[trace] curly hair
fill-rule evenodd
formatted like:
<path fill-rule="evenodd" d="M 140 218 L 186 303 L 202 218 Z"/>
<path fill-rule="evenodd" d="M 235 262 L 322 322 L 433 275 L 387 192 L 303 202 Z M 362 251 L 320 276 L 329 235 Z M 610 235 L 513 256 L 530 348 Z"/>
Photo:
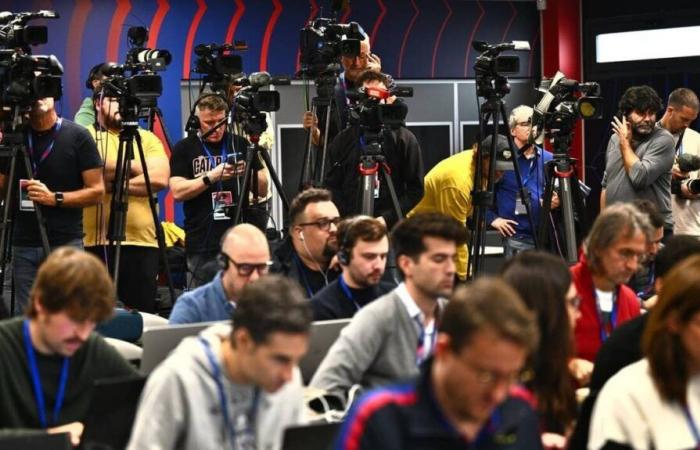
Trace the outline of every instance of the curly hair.
<path fill-rule="evenodd" d="M 620 113 L 626 116 L 633 111 L 642 112 L 647 112 L 651 111 L 657 114 L 663 107 L 662 100 L 654 89 L 646 85 L 634 86 L 627 89 L 621 98 L 618 105 L 619 113 Z"/>

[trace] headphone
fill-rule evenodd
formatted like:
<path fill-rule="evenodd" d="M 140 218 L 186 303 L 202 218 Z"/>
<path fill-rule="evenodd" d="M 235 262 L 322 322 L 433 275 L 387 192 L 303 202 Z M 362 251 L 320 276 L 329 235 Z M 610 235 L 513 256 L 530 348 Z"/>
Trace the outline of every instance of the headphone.
<path fill-rule="evenodd" d="M 338 248 L 337 255 L 338 260 L 340 264 L 345 266 L 349 265 L 351 257 L 351 249 L 347 248 L 349 241 L 349 236 L 352 230 L 356 225 L 358 223 L 365 220 L 374 220 L 374 218 L 370 216 L 366 215 L 358 215 L 346 220 L 347 224 L 345 228 L 343 238 Z"/>
<path fill-rule="evenodd" d="M 103 62 L 92 67 L 89 72 L 88 76 L 85 82 L 85 87 L 90 90 L 94 90 L 94 87 L 92 85 L 92 81 L 96 79 L 98 76 L 105 75 L 109 70 L 116 66 L 116 64 L 112 62 Z"/>

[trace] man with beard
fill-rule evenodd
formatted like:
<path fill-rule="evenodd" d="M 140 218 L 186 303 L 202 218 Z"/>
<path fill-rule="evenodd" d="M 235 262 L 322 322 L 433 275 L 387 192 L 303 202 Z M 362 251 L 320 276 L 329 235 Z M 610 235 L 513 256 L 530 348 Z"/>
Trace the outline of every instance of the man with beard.
<path fill-rule="evenodd" d="M 26 309 L 30 290 L 38 267 L 45 258 L 35 208 L 40 208 L 43 215 L 49 246 L 53 248 L 66 245 L 82 248 L 83 244 L 82 208 L 99 203 L 104 191 L 102 172 L 102 163 L 94 142 L 86 129 L 64 118 L 58 117 L 52 97 L 36 100 L 29 113 L 29 128 L 26 132 L 26 149 L 30 158 L 33 173 L 27 173 L 22 155 L 16 160 L 15 179 L 8 179 L 10 169 L 7 158 L 0 168 L 0 189 L 4 190 L 12 182 L 16 188 L 17 196 L 13 201 L 14 218 L 13 237 L 13 273 L 16 298 L 14 314 L 19 315 Z"/>
<path fill-rule="evenodd" d="M 512 387 L 518 380 L 529 353 L 536 348 L 538 337 L 536 322 L 515 291 L 499 279 L 485 278 L 456 291 L 445 309 L 436 339 L 434 355 L 421 369 L 420 376 L 413 382 L 386 387 L 369 393 L 358 402 L 344 423 L 335 448 L 341 450 L 494 449 L 542 449 L 537 415 L 523 398 Z"/>
<path fill-rule="evenodd" d="M 340 216 L 338 210 L 333 202 L 330 191 L 323 189 L 311 188 L 300 193 L 290 202 L 289 215 L 290 223 L 289 234 L 273 252 L 273 265 L 271 271 L 275 273 L 280 273 L 297 281 L 303 288 L 306 295 L 311 298 L 319 291 L 337 278 L 338 274 L 337 270 L 331 266 L 331 261 L 337 250 L 337 225 L 340 221 Z"/>
<path fill-rule="evenodd" d="M 396 285 L 381 280 L 385 270 L 389 245 L 386 227 L 380 220 L 367 216 L 358 216 L 345 220 L 338 225 L 337 239 L 338 245 L 338 260 L 343 272 L 339 277 L 312 297 L 311 302 L 315 321 L 351 318 L 362 307 L 393 289 Z"/>
<path fill-rule="evenodd" d="M 72 247 L 61 247 L 50 254 L 39 268 L 31 293 L 30 305 L 24 318 L 18 317 L 0 322 L 0 380 L 0 436 L 28 434 L 40 429 L 50 433 L 70 433 L 73 444 L 77 446 L 88 414 L 94 382 L 103 378 L 137 376 L 136 370 L 110 345 L 98 334 L 93 332 L 97 323 L 110 317 L 114 307 L 114 286 L 104 265 L 92 255 Z"/>
<path fill-rule="evenodd" d="M 447 298 L 451 295 L 455 280 L 455 262 L 458 246 L 466 243 L 466 231 L 463 224 L 443 214 L 418 214 L 399 222 L 392 232 L 392 241 L 396 254 L 397 264 L 405 280 L 398 287 L 360 310 L 353 318 L 330 349 L 311 381 L 310 385 L 344 401 L 348 391 L 353 385 L 359 384 L 364 388 L 372 388 L 419 374 L 419 365 L 431 355 L 436 342 L 437 326 Z"/>
<path fill-rule="evenodd" d="M 673 219 L 671 209 L 671 171 L 674 161 L 674 140 L 669 132 L 656 124 L 656 114 L 662 107 L 661 99 L 650 86 L 635 86 L 626 90 L 619 102 L 619 116 L 614 117 L 612 124 L 614 132 L 608 144 L 606 154 L 607 159 L 605 173 L 602 181 L 601 202 L 601 209 L 616 202 L 630 202 L 636 199 L 648 199 L 657 206 L 664 217 L 664 235 L 667 236 L 673 233 Z"/>
<path fill-rule="evenodd" d="M 134 158 L 131 163 L 129 178 L 127 214 L 125 228 L 125 238 L 122 242 L 117 290 L 119 298 L 127 307 L 150 313 L 156 313 L 155 299 L 157 290 L 157 277 L 159 266 L 159 254 L 155 226 L 150 208 L 146 181 L 137 146 L 134 141 Z M 114 258 L 113 249 L 108 248 L 107 235 L 111 212 L 112 192 L 114 188 L 116 167 L 120 144 L 119 134 L 122 128 L 118 99 L 101 90 L 94 95 L 94 104 L 97 115 L 97 125 L 87 128 L 95 141 L 104 164 L 103 174 L 106 187 L 101 203 L 83 210 L 84 243 L 86 250 L 96 255 L 113 270 Z M 169 162 L 161 142 L 156 135 L 140 128 L 139 133 L 151 187 L 154 194 L 168 187 Z"/>
<path fill-rule="evenodd" d="M 640 303 L 634 291 L 624 284 L 636 273 L 647 252 L 647 246 L 652 240 L 653 230 L 648 217 L 631 204 L 622 203 L 609 206 L 597 217 L 586 240 L 578 263 L 571 268 L 573 282 L 581 298 L 580 311 L 574 330 L 577 357 L 593 362 L 600 347 L 616 327 L 640 314 Z"/>
<path fill-rule="evenodd" d="M 216 271 L 214 261 L 219 250 L 219 243 L 226 230 L 235 224 L 225 211 L 239 201 L 237 197 L 242 175 L 244 174 L 248 142 L 245 138 L 228 132 L 225 124 L 212 131 L 226 116 L 229 106 L 224 98 L 215 94 L 205 94 L 198 100 L 197 115 L 200 127 L 198 134 L 181 140 L 173 146 L 170 164 L 171 171 L 170 186 L 174 200 L 183 202 L 185 220 L 187 265 L 191 278 L 188 282 L 188 287 L 195 287 L 211 281 Z M 262 195 L 268 191 L 268 179 L 259 160 L 254 158 L 254 167 L 257 171 L 257 192 Z M 243 219 L 265 230 L 268 216 L 262 218 L 254 212 L 255 221 L 244 209 Z M 211 131 L 207 138 L 202 137 Z"/>

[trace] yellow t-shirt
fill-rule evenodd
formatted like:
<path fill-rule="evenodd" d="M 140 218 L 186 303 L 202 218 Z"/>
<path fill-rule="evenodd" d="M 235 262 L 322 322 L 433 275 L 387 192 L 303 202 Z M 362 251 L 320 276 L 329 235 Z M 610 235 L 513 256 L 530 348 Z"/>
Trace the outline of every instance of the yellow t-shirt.
<path fill-rule="evenodd" d="M 148 198 L 128 194 L 128 208 L 126 222 L 126 237 L 121 245 L 129 245 L 151 247 L 157 247 L 154 222 L 151 213 Z M 109 223 L 112 194 L 106 192 L 100 204 L 83 209 L 84 246 L 107 245 L 106 235 Z M 88 130 L 96 141 L 98 150 L 103 160 L 116 163 L 119 144 L 119 133 L 110 131 L 96 131 L 92 125 Z M 148 131 L 139 129 L 145 159 L 155 156 L 166 156 L 162 143 L 156 135 Z M 137 167 L 141 165 L 137 146 L 134 142 L 134 152 L 135 156 L 131 164 Z"/>
<path fill-rule="evenodd" d="M 473 188 L 475 167 L 473 150 L 466 150 L 444 159 L 431 169 L 424 179 L 424 194 L 420 202 L 409 212 L 408 216 L 423 213 L 441 213 L 454 218 L 464 225 L 472 212 L 471 192 Z M 460 279 L 467 279 L 468 249 L 465 245 L 458 248 L 456 270 Z"/>

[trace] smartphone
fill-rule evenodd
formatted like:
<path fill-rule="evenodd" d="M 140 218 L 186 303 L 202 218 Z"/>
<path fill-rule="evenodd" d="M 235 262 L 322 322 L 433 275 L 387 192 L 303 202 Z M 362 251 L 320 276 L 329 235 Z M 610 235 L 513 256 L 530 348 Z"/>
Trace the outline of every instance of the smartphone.
<path fill-rule="evenodd" d="M 227 164 L 235 165 L 236 164 L 242 162 L 244 162 L 242 152 L 234 152 L 236 153 L 229 154 L 227 157 Z"/>

